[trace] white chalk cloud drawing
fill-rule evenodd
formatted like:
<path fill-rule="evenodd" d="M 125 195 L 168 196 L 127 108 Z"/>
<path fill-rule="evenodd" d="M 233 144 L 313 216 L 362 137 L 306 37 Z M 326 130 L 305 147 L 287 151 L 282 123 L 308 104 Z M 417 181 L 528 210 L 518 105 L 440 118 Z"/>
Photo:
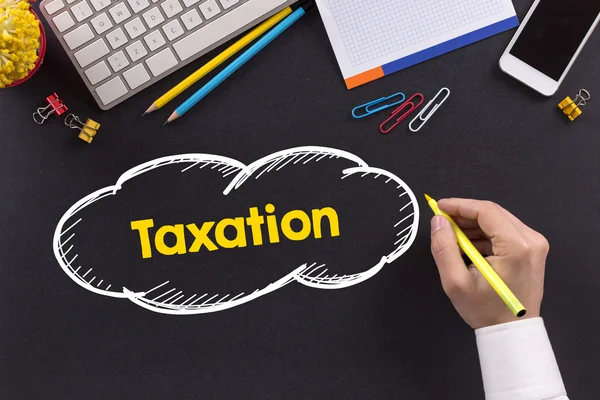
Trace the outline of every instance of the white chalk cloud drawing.
<path fill-rule="evenodd" d="M 86 196 L 71 206 L 58 222 L 53 239 L 54 255 L 63 271 L 77 284 L 90 292 L 115 298 L 124 298 L 145 309 L 159 313 L 175 315 L 191 315 L 218 312 L 238 306 L 275 291 L 293 282 L 319 289 L 341 289 L 356 285 L 369 279 L 379 272 L 384 266 L 393 262 L 408 250 L 416 238 L 419 216 L 418 202 L 410 188 L 397 176 L 385 170 L 371 167 L 356 155 L 337 149 L 323 147 L 309 146 L 289 149 L 272 154 L 247 165 L 227 157 L 205 154 L 188 154 L 165 157 L 144 163 L 122 174 L 115 185 L 103 188 Z M 184 293 L 171 286 L 169 281 L 160 282 L 144 291 L 132 291 L 122 285 L 102 279 L 92 269 L 78 263 L 79 256 L 70 241 L 77 233 L 77 227 L 84 220 L 77 216 L 83 209 L 108 196 L 116 196 L 126 182 L 155 169 L 181 163 L 183 173 L 193 168 L 203 168 L 218 169 L 223 178 L 232 179 L 222 194 L 226 196 L 242 186 L 251 177 L 258 179 L 265 174 L 281 170 L 292 164 L 316 163 L 333 158 L 344 158 L 357 166 L 341 170 L 341 180 L 354 175 L 364 179 L 382 179 L 385 184 L 394 185 L 402 202 L 398 221 L 393 221 L 398 230 L 393 250 L 388 254 L 381 257 L 380 261 L 363 272 L 347 275 L 329 275 L 325 264 L 314 263 L 301 265 L 280 279 L 250 293 L 240 293 L 236 295 L 203 293 Z"/>

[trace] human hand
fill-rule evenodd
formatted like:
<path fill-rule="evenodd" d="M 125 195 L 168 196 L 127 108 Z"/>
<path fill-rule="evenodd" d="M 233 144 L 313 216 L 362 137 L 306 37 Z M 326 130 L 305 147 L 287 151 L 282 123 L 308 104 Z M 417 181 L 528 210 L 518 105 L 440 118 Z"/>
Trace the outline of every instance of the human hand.
<path fill-rule="evenodd" d="M 461 199 L 445 199 L 438 202 L 439 208 L 451 216 L 508 286 L 527 309 L 526 318 L 539 317 L 543 293 L 545 266 L 549 245 L 544 236 L 529 228 L 513 215 L 495 203 L 484 201 Z M 442 216 L 435 216 L 431 222 L 431 250 L 439 271 L 443 289 L 464 321 L 474 329 L 514 321 L 516 318 L 473 264 L 466 267 L 453 230 L 448 220 Z"/>

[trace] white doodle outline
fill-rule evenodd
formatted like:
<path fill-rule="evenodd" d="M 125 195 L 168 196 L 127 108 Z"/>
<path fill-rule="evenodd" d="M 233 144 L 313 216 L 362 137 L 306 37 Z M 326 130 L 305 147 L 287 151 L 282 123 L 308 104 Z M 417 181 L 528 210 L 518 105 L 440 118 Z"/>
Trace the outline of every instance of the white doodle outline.
<path fill-rule="evenodd" d="M 127 171 L 120 176 L 116 184 L 96 191 L 83 198 L 70 207 L 60 220 L 56 228 L 53 239 L 54 256 L 65 273 L 80 286 L 94 293 L 115 298 L 126 298 L 135 304 L 148 310 L 164 314 L 179 315 L 190 315 L 217 312 L 243 304 L 277 290 L 294 281 L 310 287 L 321 289 L 343 289 L 363 282 L 374 276 L 386 265 L 396 260 L 410 248 L 416 237 L 419 220 L 419 206 L 414 194 L 402 180 L 390 172 L 381 169 L 370 167 L 360 158 L 350 153 L 337 149 L 314 146 L 293 148 L 275 153 L 258 160 L 247 166 L 237 160 L 220 156 L 205 154 L 190 154 L 170 156 L 149 161 Z M 64 229 L 65 223 L 84 208 L 105 197 L 117 194 L 125 182 L 154 169 L 173 164 L 190 163 L 191 165 L 183 169 L 182 173 L 200 164 L 200 169 L 212 165 L 211 169 L 218 168 L 224 178 L 237 172 L 222 194 L 227 195 L 239 187 L 249 178 L 256 174 L 255 180 L 272 170 L 278 171 L 291 162 L 295 164 L 301 161 L 305 164 L 311 162 L 318 162 L 325 158 L 343 158 L 356 163 L 357 167 L 347 168 L 342 171 L 342 179 L 358 174 L 363 178 L 367 176 L 387 178 L 386 184 L 391 182 L 404 191 L 398 197 L 408 196 L 408 202 L 398 211 L 402 212 L 412 204 L 413 212 L 397 223 L 396 227 L 412 217 L 414 222 L 397 234 L 400 238 L 393 244 L 397 247 L 374 266 L 363 272 L 350 275 L 336 276 L 326 275 L 325 264 L 304 264 L 282 278 L 249 294 L 241 293 L 235 296 L 215 294 L 211 296 L 208 294 L 187 296 L 173 288 L 153 298 L 148 295 L 169 284 L 168 280 L 147 291 L 141 292 L 133 292 L 126 288 L 110 290 L 111 284 L 92 274 L 93 268 L 86 269 L 79 264 L 76 269 L 74 264 L 79 254 L 68 256 L 74 245 L 63 251 L 65 246 L 77 233 L 72 231 L 82 219 L 81 217 Z M 60 238 L 71 232 L 64 241 Z M 79 271 L 87 271 L 82 276 Z M 98 278 L 97 284 L 91 284 Z M 107 287 L 101 288 L 103 282 Z M 92 278 L 86 279 L 89 274 Z"/>

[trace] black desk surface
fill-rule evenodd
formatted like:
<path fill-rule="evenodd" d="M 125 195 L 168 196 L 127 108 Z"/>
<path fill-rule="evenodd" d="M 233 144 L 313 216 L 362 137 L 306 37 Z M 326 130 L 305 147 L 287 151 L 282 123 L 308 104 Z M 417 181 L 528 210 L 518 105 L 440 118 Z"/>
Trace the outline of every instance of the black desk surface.
<path fill-rule="evenodd" d="M 114 183 L 123 171 L 158 157 L 190 152 L 219 154 L 248 163 L 274 152 L 297 146 L 318 145 L 350 151 L 370 164 L 398 174 L 419 196 L 425 191 L 437 197 L 456 196 L 490 199 L 500 203 L 550 239 L 543 313 L 570 397 L 589 400 L 600 394 L 598 330 L 600 326 L 599 209 L 600 100 L 591 100 L 580 120 L 569 124 L 556 107 L 560 100 L 584 87 L 594 95 L 600 95 L 600 34 L 595 33 L 557 95 L 546 99 L 508 77 L 498 69 L 498 60 L 514 32 L 501 34 L 349 92 L 345 88 L 318 12 L 313 11 L 211 94 L 208 99 L 172 126 L 161 127 L 172 107 L 143 118 L 139 116 L 152 101 L 202 63 L 197 62 L 106 113 L 99 110 L 52 36 L 44 66 L 26 85 L 0 92 L 0 184 L 3 189 L 0 211 L 0 385 L 3 399 L 196 399 L 200 398 L 339 399 L 482 399 L 483 393 L 473 332 L 461 321 L 442 291 L 429 249 L 429 210 L 421 203 L 420 231 L 411 249 L 401 258 L 361 285 L 342 290 L 316 290 L 297 284 L 234 309 L 213 314 L 183 317 L 154 314 L 128 302 L 91 294 L 66 277 L 53 255 L 51 241 L 57 222 L 68 207 L 87 194 Z M 431 98 L 443 85 L 452 89 L 452 97 L 419 134 L 409 133 L 406 125 L 383 137 L 376 129 L 384 114 L 358 122 L 348 114 L 354 105 L 400 90 L 408 94 L 420 91 Z M 55 90 L 80 117 L 90 117 L 103 124 L 95 141 L 87 146 L 55 118 L 40 127 L 31 122 L 31 113 Z M 531 2 L 516 2 L 522 19 Z"/>

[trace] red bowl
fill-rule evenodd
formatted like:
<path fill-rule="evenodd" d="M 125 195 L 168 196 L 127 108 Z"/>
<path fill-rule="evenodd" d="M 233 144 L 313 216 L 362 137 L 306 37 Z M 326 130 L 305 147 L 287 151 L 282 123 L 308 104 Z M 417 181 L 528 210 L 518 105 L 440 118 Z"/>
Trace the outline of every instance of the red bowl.
<path fill-rule="evenodd" d="M 43 62 L 44 57 L 46 52 L 46 36 L 45 31 L 43 25 L 40 20 L 39 17 L 31 7 L 29 12 L 32 12 L 38 21 L 40 29 L 40 45 L 38 49 L 38 58 L 35 64 L 33 69 L 29 72 L 27 76 L 20 80 L 16 81 L 11 84 L 6 86 L 6 88 L 16 86 L 21 84 L 25 82 L 33 76 L 37 71 L 40 67 Z"/>

